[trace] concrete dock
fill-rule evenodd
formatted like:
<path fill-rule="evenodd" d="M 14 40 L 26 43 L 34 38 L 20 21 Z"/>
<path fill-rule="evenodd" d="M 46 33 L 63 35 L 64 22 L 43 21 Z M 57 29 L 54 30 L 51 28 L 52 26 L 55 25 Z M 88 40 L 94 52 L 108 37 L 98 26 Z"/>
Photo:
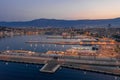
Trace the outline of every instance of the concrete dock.
<path fill-rule="evenodd" d="M 106 42 L 92 41 L 80 41 L 74 42 L 68 41 L 54 42 L 48 42 L 34 41 L 28 41 L 24 43 L 35 44 L 51 44 L 64 45 L 81 45 L 86 44 L 99 45 L 120 45 L 120 43 L 118 42 Z"/>
<path fill-rule="evenodd" d="M 53 73 L 58 69 L 59 69 L 60 66 L 63 67 L 71 68 L 76 69 L 91 71 L 96 72 L 107 74 L 116 75 L 116 76 L 120 76 L 120 63 L 119 59 L 116 63 L 115 61 L 117 60 L 110 61 L 106 60 L 92 60 L 86 59 L 88 60 L 84 59 L 86 60 L 82 59 L 81 61 L 81 59 L 77 60 L 79 59 L 75 59 L 69 58 L 71 59 L 66 58 L 68 59 L 64 58 L 60 58 L 56 61 L 57 60 L 53 60 L 53 57 L 49 57 L 33 56 L 28 56 L 20 55 L 6 54 L 1 52 L 0 55 L 0 60 L 3 61 L 16 62 L 23 63 L 38 64 L 44 64 L 44 66 L 39 70 L 43 72 L 48 72 Z M 20 54 L 19 52 L 18 54 Z"/>
<path fill-rule="evenodd" d="M 53 59 L 49 61 L 39 70 L 42 72 L 54 73 L 60 66 L 60 64 L 57 60 Z"/>
<path fill-rule="evenodd" d="M 75 63 L 64 63 L 66 64 L 62 65 L 62 67 L 69 68 L 73 69 L 82 70 L 93 72 L 106 74 L 118 76 L 120 76 L 120 68 L 116 67 L 118 66 L 114 67 L 106 66 L 102 66 L 98 65 L 100 66 L 94 65 L 81 64 Z M 119 67 L 120 67 L 120 66 L 119 65 Z"/>

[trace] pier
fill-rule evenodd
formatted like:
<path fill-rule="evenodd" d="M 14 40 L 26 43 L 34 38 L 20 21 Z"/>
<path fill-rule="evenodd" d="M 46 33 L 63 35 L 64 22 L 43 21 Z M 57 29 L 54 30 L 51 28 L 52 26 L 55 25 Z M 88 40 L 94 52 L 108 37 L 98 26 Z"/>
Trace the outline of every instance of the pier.
<path fill-rule="evenodd" d="M 51 44 L 64 45 L 85 45 L 83 44 L 90 45 L 88 44 L 93 45 L 120 45 L 120 43 L 118 42 L 104 42 L 100 41 L 102 42 L 96 41 L 82 41 L 72 42 L 68 41 L 54 42 L 48 42 L 34 41 L 28 41 L 24 43 L 35 44 Z"/>
<path fill-rule="evenodd" d="M 113 60 L 109 59 L 105 60 L 98 59 L 96 58 L 95 60 L 80 58 L 82 59 L 73 58 L 65 57 L 61 58 L 63 57 L 58 57 L 57 59 L 51 56 L 51 57 L 46 56 L 38 55 L 39 53 L 28 51 L 10 50 L 12 51 L 8 50 L 10 51 L 4 51 L 0 52 L 0 60 L 3 61 L 14 62 L 23 63 L 38 64 L 44 64 L 44 66 L 39 70 L 42 72 L 54 73 L 55 71 L 59 69 L 60 66 L 63 67 L 75 69 L 77 69 L 91 71 L 101 73 L 107 74 L 120 76 L 120 60 L 118 59 L 111 59 Z"/>
<path fill-rule="evenodd" d="M 46 63 L 40 70 L 42 72 L 54 73 L 60 66 L 60 65 L 59 61 L 55 59 L 52 59 Z"/>

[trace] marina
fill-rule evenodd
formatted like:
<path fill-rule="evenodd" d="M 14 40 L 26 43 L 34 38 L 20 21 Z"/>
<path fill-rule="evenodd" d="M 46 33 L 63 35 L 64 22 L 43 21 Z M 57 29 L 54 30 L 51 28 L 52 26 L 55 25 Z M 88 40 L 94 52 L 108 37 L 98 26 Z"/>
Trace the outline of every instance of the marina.
<path fill-rule="evenodd" d="M 39 69 L 38 67 L 36 71 L 38 70 L 40 74 L 48 73 L 52 73 L 57 74 L 62 71 L 65 69 L 63 68 L 72 69 L 73 69 L 72 73 L 74 70 L 74 69 L 80 71 L 82 70 L 87 72 L 88 73 L 90 72 L 95 74 L 97 75 L 99 74 L 105 76 L 105 74 L 111 77 L 114 76 L 118 78 L 119 80 L 119 70 L 120 60 L 115 58 L 105 58 L 94 56 L 80 55 L 82 56 L 68 56 L 66 52 L 66 55 L 59 55 L 52 53 L 54 54 L 47 54 L 47 50 L 48 52 L 51 51 L 53 49 L 54 52 L 57 53 L 55 52 L 61 53 L 61 50 L 66 51 L 64 50 L 69 50 L 70 48 L 75 49 L 81 50 L 83 51 L 85 49 L 90 49 L 91 51 L 91 47 L 80 47 L 80 45 L 74 45 L 68 46 L 70 45 L 64 45 L 64 48 L 63 45 L 45 44 L 37 44 L 37 47 L 36 44 L 32 44 L 32 46 L 29 44 L 24 43 L 24 42 L 30 40 L 32 36 L 26 38 L 28 39 L 23 39 L 27 36 L 23 36 L 22 40 L 21 40 L 19 45 L 19 43 L 15 43 L 20 46 L 18 47 L 19 48 L 15 47 L 12 48 L 13 43 L 9 43 L 9 48 L 6 44 L 6 46 L 3 45 L 0 49 L 3 49 L 0 52 L 0 61 L 7 62 L 4 64 L 8 65 L 12 63 L 13 62 L 17 64 L 18 63 L 22 64 L 26 64 L 26 66 L 33 64 L 38 65 L 42 65 Z M 54 58 L 54 57 L 58 57 L 57 61 L 59 62 L 55 64 L 51 64 L 51 60 L 55 59 Z M 4 43 L 1 39 L 1 44 L 2 44 L 9 41 L 4 40 Z M 20 40 L 20 38 L 18 37 L 14 37 L 15 39 Z M 9 39 L 11 42 L 15 42 L 14 40 L 10 40 L 13 38 Z M 41 40 L 41 38 L 37 36 L 35 37 L 40 38 Z M 35 36 L 33 36 L 33 40 L 34 38 Z M 13 48 L 12 49 L 12 50 L 9 49 Z M 60 51 L 60 52 L 58 51 L 59 49 Z M 43 69 L 43 71 L 40 70 Z M 22 46 L 24 47 L 19 47 Z M 48 64 L 49 62 L 49 66 Z M 106 78 L 108 78 L 107 76 Z M 70 80 L 72 80 L 71 78 Z"/>

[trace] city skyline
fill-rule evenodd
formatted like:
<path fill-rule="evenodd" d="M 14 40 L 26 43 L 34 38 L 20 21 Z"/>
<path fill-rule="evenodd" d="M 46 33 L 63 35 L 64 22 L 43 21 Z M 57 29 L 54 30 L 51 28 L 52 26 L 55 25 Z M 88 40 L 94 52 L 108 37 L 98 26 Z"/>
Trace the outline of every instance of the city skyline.
<path fill-rule="evenodd" d="M 0 0 L 0 21 L 26 21 L 36 19 L 42 18 L 55 19 L 63 19 L 70 20 L 87 19 L 107 19 L 120 17 L 120 4 L 119 6 L 120 1 L 118 0 L 18 0 Z"/>

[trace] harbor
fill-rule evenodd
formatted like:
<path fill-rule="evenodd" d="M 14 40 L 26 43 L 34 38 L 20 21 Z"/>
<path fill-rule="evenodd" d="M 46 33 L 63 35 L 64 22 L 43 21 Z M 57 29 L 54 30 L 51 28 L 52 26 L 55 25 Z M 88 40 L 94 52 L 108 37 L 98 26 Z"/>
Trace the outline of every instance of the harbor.
<path fill-rule="evenodd" d="M 64 74 L 63 76 L 65 77 L 64 70 L 70 70 L 70 72 L 66 74 L 68 74 L 72 75 L 73 71 L 75 71 L 74 74 L 78 75 L 77 74 L 76 72 L 80 73 L 78 74 L 89 75 L 94 74 L 98 75 L 107 76 L 104 78 L 108 79 L 107 75 L 108 76 L 114 78 L 116 78 L 116 76 L 119 80 L 120 66 L 120 61 L 117 53 L 114 53 L 113 48 L 117 47 L 116 46 L 112 44 L 112 46 L 108 44 L 106 45 L 66 45 L 48 44 L 31 43 L 31 44 L 24 42 L 31 41 L 40 41 L 55 42 L 55 40 L 53 39 L 46 39 L 47 36 L 26 36 L 22 36 L 22 39 L 21 37 L 17 37 L 9 38 L 9 40 L 4 39 L 0 41 L 0 44 L 4 46 L 0 47 L 0 62 L 6 64 L 3 66 L 12 66 L 9 64 L 15 64 L 24 65 L 29 68 L 27 70 L 27 67 L 24 71 L 28 70 L 30 68 L 29 72 L 30 71 L 33 69 L 36 69 L 32 71 L 36 72 L 40 77 L 40 73 L 42 75 L 47 75 L 49 72 L 51 76 L 57 74 L 61 73 Z M 69 41 L 73 42 L 77 39 L 62 39 L 58 40 L 57 38 L 57 42 L 64 41 Z M 36 68 L 29 67 L 29 65 L 36 65 Z M 20 42 L 18 44 L 16 41 L 16 40 Z M 74 76 L 75 79 L 75 76 L 76 75 L 72 76 L 72 80 Z M 93 78 L 94 75 L 92 76 L 88 76 Z M 13 47 L 13 45 L 16 45 L 16 47 Z M 19 66 L 16 66 L 12 68 L 15 68 Z M 21 68 L 25 66 L 23 66 L 18 67 Z M 23 70 L 21 69 L 19 70 L 21 71 Z M 10 42 L 10 43 L 7 42 L 11 41 Z M 20 69 L 16 69 L 18 70 Z M 32 72 L 31 74 L 33 74 Z M 110 52 L 112 53 L 109 53 Z M 11 71 L 11 68 L 10 69 Z"/>
<path fill-rule="evenodd" d="M 0 16 L 0 80 L 120 80 L 120 16 L 120 0 L 62 0 L 6 0 L 0 0 L 0 11 L 1 9 Z"/>

